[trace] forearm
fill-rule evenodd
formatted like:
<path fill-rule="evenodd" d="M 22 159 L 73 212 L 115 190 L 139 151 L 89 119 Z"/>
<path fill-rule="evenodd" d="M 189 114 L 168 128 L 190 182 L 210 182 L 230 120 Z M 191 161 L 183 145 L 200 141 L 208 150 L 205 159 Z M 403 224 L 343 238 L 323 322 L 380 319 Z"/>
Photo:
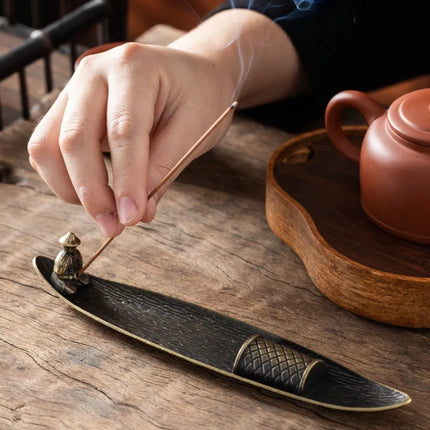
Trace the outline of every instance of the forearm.
<path fill-rule="evenodd" d="M 307 82 L 297 53 L 287 34 L 275 23 L 260 13 L 243 9 L 222 11 L 211 17 L 193 30 L 171 44 L 172 48 L 197 54 L 209 60 L 218 71 L 223 80 L 235 90 L 232 98 L 239 99 L 241 107 L 248 107 L 266 103 L 302 93 L 307 91 Z"/>

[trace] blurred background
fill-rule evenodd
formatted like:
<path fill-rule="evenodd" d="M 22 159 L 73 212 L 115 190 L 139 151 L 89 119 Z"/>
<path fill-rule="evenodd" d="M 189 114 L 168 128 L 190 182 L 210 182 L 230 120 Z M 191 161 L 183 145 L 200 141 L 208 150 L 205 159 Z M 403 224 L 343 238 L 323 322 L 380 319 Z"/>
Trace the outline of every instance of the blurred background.
<path fill-rule="evenodd" d="M 65 85 L 74 69 L 76 58 L 88 48 L 107 42 L 118 41 L 131 41 L 139 38 L 139 42 L 165 44 L 180 33 L 168 29 L 188 30 L 199 24 L 209 12 L 221 4 L 223 0 L 41 0 L 0 0 L 0 128 L 20 118 L 29 119 L 31 115 L 31 107 L 38 103 L 44 94 Z M 401 94 L 419 88 L 430 86 L 430 76 L 423 76 L 371 92 L 374 98 L 384 105 L 388 105 Z M 300 114 L 300 119 L 291 114 L 292 122 L 300 126 L 321 113 L 314 110 L 314 101 L 305 99 L 301 101 L 293 100 L 290 112 Z M 264 121 L 265 116 L 271 118 L 271 124 L 280 127 L 285 127 L 285 115 L 281 116 L 278 121 L 275 114 L 281 111 L 275 103 L 272 107 L 264 107 L 264 118 L 255 110 L 255 119 Z M 150 36 L 149 28 L 155 28 L 154 37 Z M 158 24 L 163 24 L 164 30 L 160 31 Z M 306 113 L 301 122 L 302 112 Z"/>
<path fill-rule="evenodd" d="M 221 0 L 118 0 L 110 2 L 124 5 L 127 9 L 127 40 L 133 40 L 155 24 L 164 23 L 180 29 L 187 30 L 197 25 L 206 14 L 220 4 Z M 10 24 L 20 23 L 32 28 L 38 29 L 45 26 L 80 6 L 88 0 L 0 0 L 0 15 L 7 18 Z"/>
<path fill-rule="evenodd" d="M 159 23 L 181 30 L 188 30 L 198 25 L 210 11 L 220 4 L 222 0 L 54 0 L 0 0 L 0 130 L 5 126 L 20 118 L 29 119 L 31 115 L 31 108 L 40 101 L 44 94 L 62 86 L 66 83 L 74 69 L 76 58 L 88 48 L 107 42 L 134 40 Z"/>

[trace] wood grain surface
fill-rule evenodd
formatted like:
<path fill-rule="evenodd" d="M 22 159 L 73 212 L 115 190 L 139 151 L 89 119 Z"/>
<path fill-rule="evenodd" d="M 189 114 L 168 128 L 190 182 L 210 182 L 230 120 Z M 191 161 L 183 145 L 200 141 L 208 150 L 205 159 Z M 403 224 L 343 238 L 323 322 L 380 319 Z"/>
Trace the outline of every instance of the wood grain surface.
<path fill-rule="evenodd" d="M 58 238 L 71 229 L 82 239 L 81 249 L 85 261 L 104 240 L 81 207 L 68 205 L 55 198 L 28 165 L 25 145 L 34 123 L 21 121 L 0 133 L 0 159 L 8 165 L 7 182 L 0 185 L 0 429 L 254 429 L 427 430 L 430 426 L 428 399 L 430 380 L 430 364 L 428 358 L 430 331 L 399 328 L 374 322 L 345 311 L 323 296 L 311 282 L 302 263 L 292 250 L 272 233 L 266 223 L 264 202 L 266 165 L 272 154 L 290 135 L 238 117 L 222 144 L 188 167 L 168 191 L 153 223 L 127 229 L 91 268 L 91 273 L 173 296 L 214 310 L 272 332 L 319 352 L 373 379 L 407 392 L 412 398 L 412 404 L 397 410 L 379 413 L 357 414 L 330 410 L 282 399 L 199 368 L 129 339 L 80 315 L 52 294 L 32 269 L 31 261 L 34 255 L 55 256 L 59 249 Z"/>
<path fill-rule="evenodd" d="M 409 327 L 430 328 L 430 266 L 428 259 L 430 247 L 400 239 L 376 227 L 365 215 L 360 203 L 359 165 L 342 156 L 332 144 L 324 130 L 316 130 L 295 137 L 286 142 L 271 158 L 268 169 L 266 207 L 267 219 L 273 231 L 296 251 L 304 263 L 310 276 L 321 291 L 342 307 L 378 321 Z M 348 128 L 347 135 L 357 144 L 361 143 L 365 130 L 362 126 Z"/>
<path fill-rule="evenodd" d="M 59 249 L 58 238 L 67 231 L 72 230 L 82 239 L 81 251 L 85 259 L 95 251 L 103 240 L 96 227 L 80 207 L 65 204 L 50 194 L 26 165 L 25 144 L 32 127 L 22 123 L 0 134 L 0 149 L 15 134 L 16 161 L 8 155 L 13 175 L 31 179 L 0 185 L 0 308 L 0 429 L 137 429 L 263 428 L 268 429 L 428 429 L 430 425 L 428 402 L 430 367 L 428 356 L 429 331 L 398 328 L 374 322 L 345 311 L 323 296 L 311 282 L 299 258 L 271 232 L 266 222 L 264 201 L 266 165 L 273 151 L 289 137 L 286 133 L 260 125 L 238 116 L 222 144 L 189 166 L 172 186 L 161 202 L 155 222 L 127 229 L 91 268 L 91 273 L 173 296 L 214 310 L 272 332 L 312 349 L 371 378 L 404 391 L 412 397 L 411 405 L 390 412 L 357 414 L 329 410 L 295 401 L 286 401 L 204 370 L 122 336 L 77 313 L 52 294 L 31 268 L 33 255 L 55 256 Z"/>

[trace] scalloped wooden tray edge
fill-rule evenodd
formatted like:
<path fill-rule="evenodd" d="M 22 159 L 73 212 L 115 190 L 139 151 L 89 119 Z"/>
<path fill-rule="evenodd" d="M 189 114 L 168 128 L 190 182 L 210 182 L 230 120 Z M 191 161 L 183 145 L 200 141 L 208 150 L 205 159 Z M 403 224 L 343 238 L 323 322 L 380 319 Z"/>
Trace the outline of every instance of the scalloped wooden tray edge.
<path fill-rule="evenodd" d="M 331 300 L 343 308 L 362 316 L 385 323 L 407 327 L 420 328 L 430 328 L 430 278 L 417 277 L 393 274 L 368 267 L 343 255 L 335 249 L 321 236 L 313 219 L 303 206 L 282 189 L 275 179 L 274 170 L 277 157 L 287 148 L 308 138 L 325 133 L 325 129 L 320 129 L 290 139 L 273 154 L 268 165 L 266 185 L 266 219 L 272 231 L 290 247 L 301 259 L 310 277 L 318 289 Z M 345 130 L 356 130 L 358 126 L 348 126 Z"/>

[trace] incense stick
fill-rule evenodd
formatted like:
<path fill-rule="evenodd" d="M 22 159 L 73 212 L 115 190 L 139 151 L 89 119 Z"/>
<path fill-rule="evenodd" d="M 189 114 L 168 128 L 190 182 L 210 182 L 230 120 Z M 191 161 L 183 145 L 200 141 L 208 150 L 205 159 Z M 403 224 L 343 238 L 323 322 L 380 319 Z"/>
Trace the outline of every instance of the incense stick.
<path fill-rule="evenodd" d="M 206 131 L 171 169 L 167 174 L 160 182 L 148 195 L 148 200 L 150 200 L 159 189 L 168 182 L 171 177 L 176 173 L 183 164 L 192 154 L 197 148 L 214 130 L 223 120 L 227 116 L 231 110 L 235 109 L 238 103 L 237 101 L 234 101 L 218 118 Z M 113 241 L 114 237 L 109 237 L 96 252 L 88 261 L 78 272 L 78 276 L 82 275 L 84 272 L 105 249 L 109 244 Z"/>

